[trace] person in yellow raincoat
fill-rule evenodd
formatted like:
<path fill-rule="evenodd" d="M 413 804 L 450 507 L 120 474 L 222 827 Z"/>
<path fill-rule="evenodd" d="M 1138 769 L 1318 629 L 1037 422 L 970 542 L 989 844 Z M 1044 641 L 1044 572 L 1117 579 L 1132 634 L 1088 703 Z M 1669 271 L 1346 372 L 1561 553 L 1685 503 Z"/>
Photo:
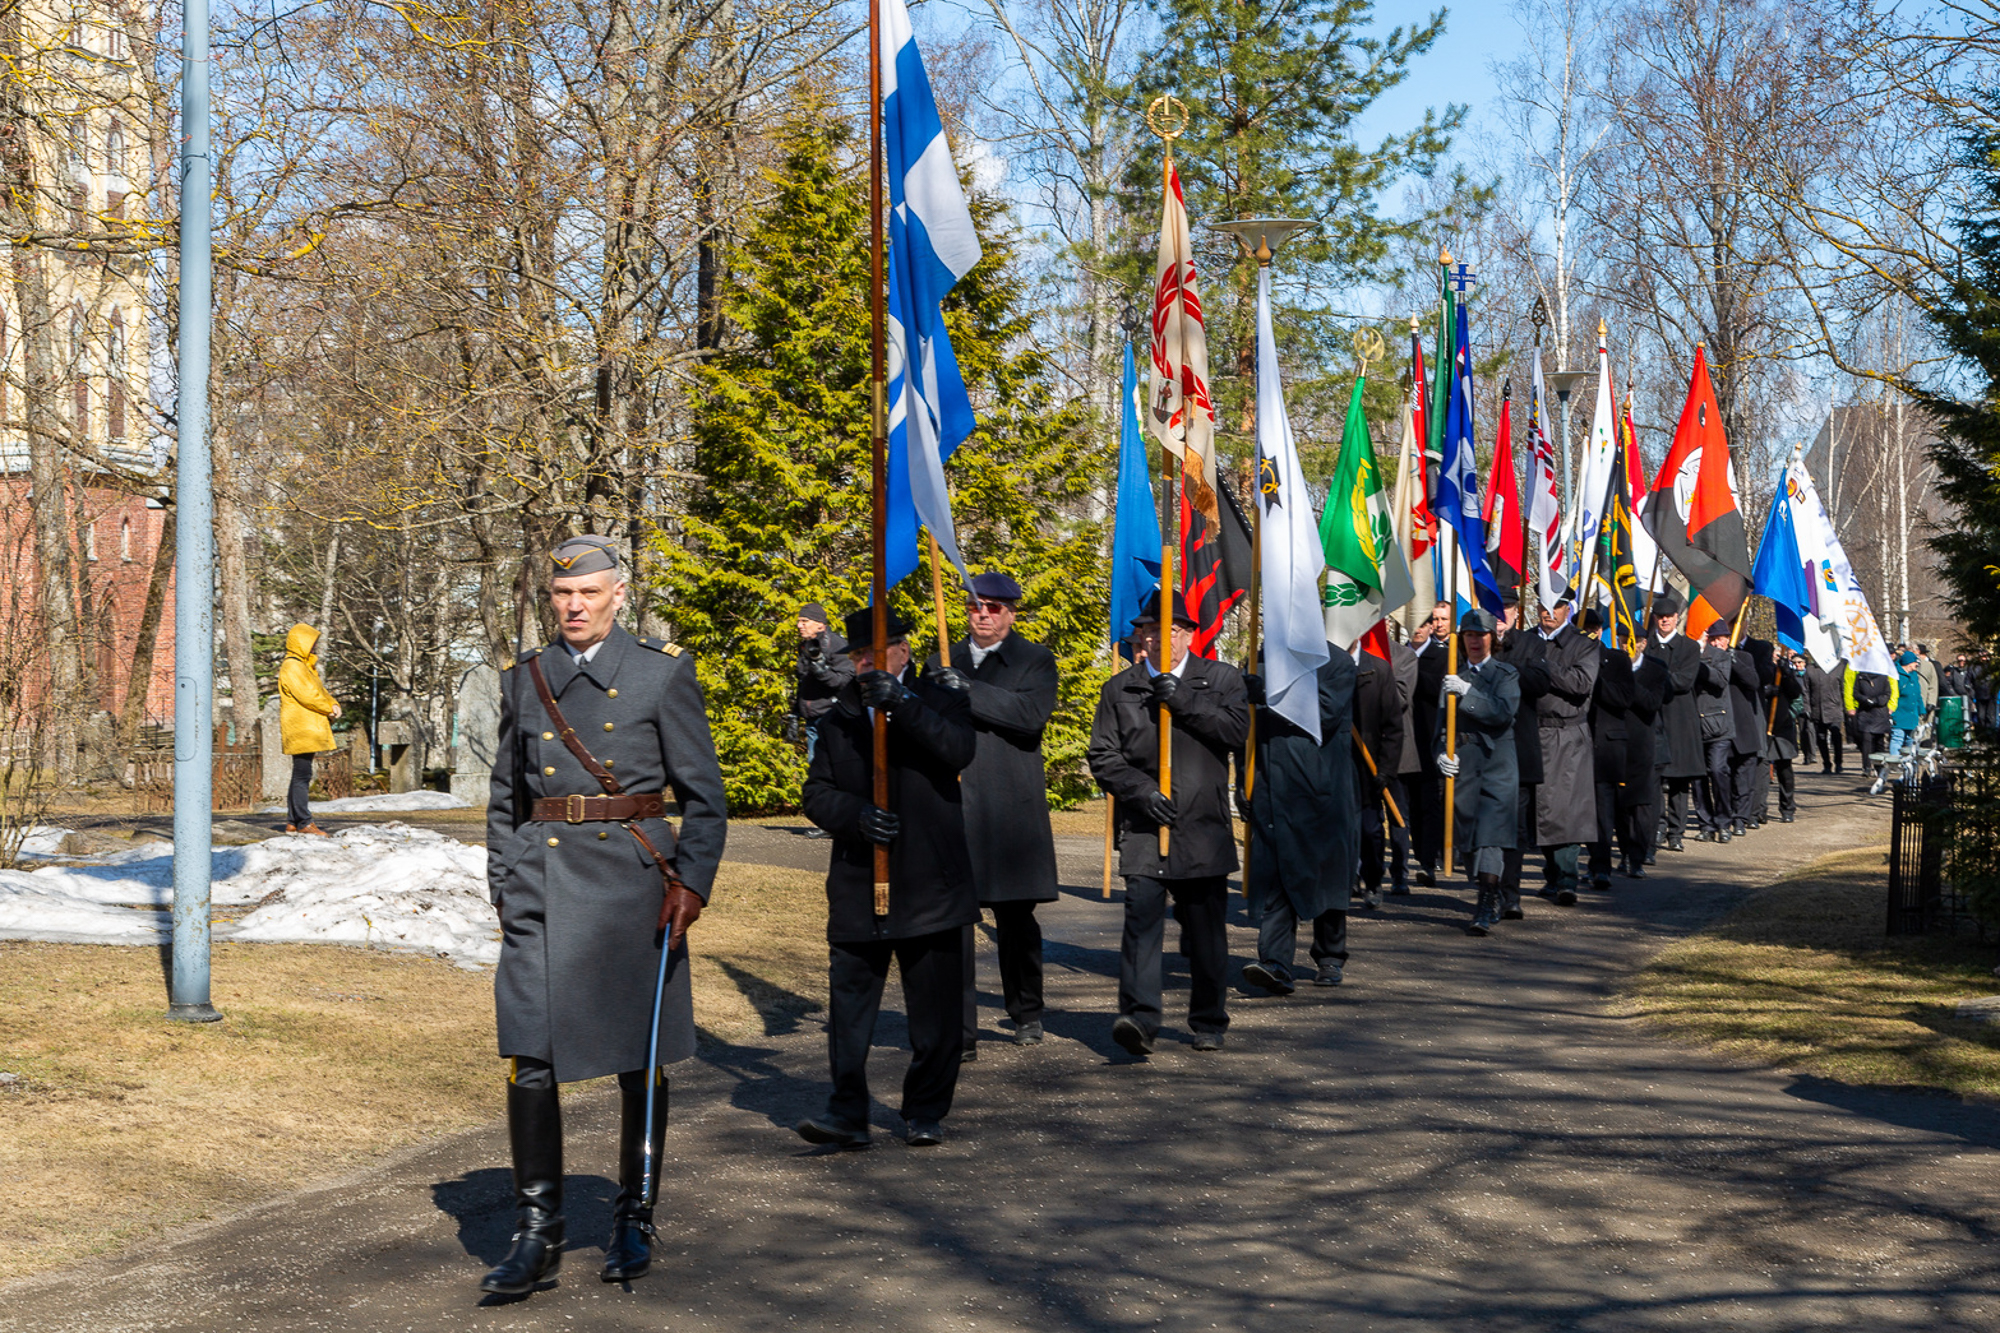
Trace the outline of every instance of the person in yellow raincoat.
<path fill-rule="evenodd" d="M 284 753 L 294 757 L 287 803 L 287 831 L 327 836 L 312 823 L 308 800 L 313 756 L 335 748 L 329 721 L 341 715 L 342 707 L 325 688 L 317 669 L 318 657 L 313 651 L 321 632 L 300 622 L 288 631 L 285 656 L 279 672 L 280 724 Z"/>

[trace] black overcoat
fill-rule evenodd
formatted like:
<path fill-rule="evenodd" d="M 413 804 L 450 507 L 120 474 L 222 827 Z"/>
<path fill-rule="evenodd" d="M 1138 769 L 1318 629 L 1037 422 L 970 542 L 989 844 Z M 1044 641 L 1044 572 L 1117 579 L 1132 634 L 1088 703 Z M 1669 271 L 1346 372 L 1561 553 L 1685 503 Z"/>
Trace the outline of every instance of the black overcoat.
<path fill-rule="evenodd" d="M 1853 690 L 1856 707 L 1852 720 L 1853 731 L 1856 736 L 1865 735 L 1886 736 L 1893 730 L 1889 702 L 1891 694 L 1889 677 L 1881 673 L 1855 672 Z"/>
<path fill-rule="evenodd" d="M 1359 854 L 1357 791 L 1351 725 L 1356 679 L 1356 659 L 1329 642 L 1330 659 L 1316 671 L 1320 740 L 1267 706 L 1258 709 L 1256 782 L 1248 814 L 1254 831 L 1247 894 L 1259 914 L 1283 896 L 1300 919 L 1311 920 L 1327 910 L 1348 908 Z"/>
<path fill-rule="evenodd" d="M 1111 678 L 1101 689 L 1087 754 L 1092 776 L 1116 801 L 1120 875 L 1180 879 L 1227 875 L 1239 868 L 1230 801 L 1230 760 L 1247 739 L 1249 713 L 1242 673 L 1228 664 L 1190 655 L 1184 660 L 1180 684 L 1172 703 L 1172 798 L 1178 811 L 1165 864 L 1158 855 L 1157 825 L 1143 813 L 1142 801 L 1158 789 L 1158 709 L 1148 704 L 1152 674 L 1147 663 L 1139 661 Z"/>
<path fill-rule="evenodd" d="M 1508 632 L 1495 643 L 1492 656 L 1512 667 L 1516 674 L 1519 699 L 1514 721 L 1517 782 L 1522 785 L 1538 785 L 1545 780 L 1545 768 L 1539 732 L 1537 703 L 1548 689 L 1550 680 L 1547 643 L 1534 629 L 1516 629 Z"/>
<path fill-rule="evenodd" d="M 662 938 L 656 929 L 664 892 L 660 870 L 636 838 L 622 824 L 535 822 L 531 817 L 535 798 L 603 794 L 603 789 L 559 739 L 530 678 L 524 660 L 501 674 L 501 720 L 487 818 L 489 892 L 500 913 L 502 940 L 495 984 L 499 1054 L 546 1060 L 561 1083 L 645 1068 Z M 577 663 L 561 645 L 535 652 L 558 706 L 588 752 L 610 769 L 629 793 L 672 793 L 682 819 L 678 833 L 664 818 L 639 821 L 638 826 L 684 882 L 706 902 L 724 848 L 727 815 L 722 782 L 692 657 L 660 639 L 639 639 L 615 626 L 588 663 Z M 685 942 L 671 959 L 660 1011 L 659 1064 L 684 1060 L 695 1052 L 695 1034 Z"/>
<path fill-rule="evenodd" d="M 1776 665 L 1774 682 L 1767 695 L 1765 704 L 1766 714 L 1770 721 L 1771 759 L 1783 761 L 1795 760 L 1799 754 L 1798 718 L 1794 710 L 1803 693 L 1803 686 L 1798 673 L 1788 666 Z M 1772 702 L 1776 703 L 1775 716 L 1771 711 Z"/>
<path fill-rule="evenodd" d="M 1534 705 L 1543 771 L 1536 801 L 1538 843 L 1544 847 L 1595 842 L 1597 831 L 1593 745 L 1589 724 L 1589 712 L 1597 678 L 1601 644 L 1566 622 L 1552 637 L 1542 638 L 1547 685 Z"/>
<path fill-rule="evenodd" d="M 972 923 L 979 917 L 966 839 L 959 774 L 972 762 L 976 746 L 967 692 L 947 689 L 926 678 L 912 681 L 907 667 L 903 679 L 914 696 L 892 709 L 888 729 L 888 808 L 900 818 L 900 833 L 890 845 L 890 912 L 884 917 L 874 916 L 874 844 L 860 834 L 858 820 L 873 800 L 873 723 L 855 682 L 848 683 L 821 722 L 819 742 L 801 795 L 804 812 L 813 823 L 834 835 L 826 886 L 829 910 L 827 936 L 830 943 L 852 943 L 917 937 Z"/>
<path fill-rule="evenodd" d="M 1669 670 L 1664 659 L 1643 654 L 1633 666 L 1631 675 L 1632 701 L 1627 720 L 1628 748 L 1624 784 L 1620 789 L 1618 803 L 1622 808 L 1650 805 L 1657 791 L 1657 762 L 1662 749 L 1658 739 L 1664 701 L 1669 689 Z"/>
<path fill-rule="evenodd" d="M 1753 652 L 1744 646 L 1730 651 L 1728 700 L 1733 728 L 1732 747 L 1738 757 L 1762 756 L 1766 727 L 1762 687 L 1765 683 Z"/>
<path fill-rule="evenodd" d="M 1364 799 L 1378 799 L 1381 787 L 1401 769 L 1404 712 L 1399 705 L 1399 694 L 1392 664 L 1365 651 L 1351 658 L 1356 674 L 1353 696 L 1353 731 L 1367 746 L 1380 771 L 1380 781 L 1371 778 L 1358 750 L 1350 746 L 1350 756 L 1356 769 L 1357 789 Z"/>
<path fill-rule="evenodd" d="M 971 721 L 977 736 L 976 754 L 962 776 L 966 836 L 978 902 L 1054 901 L 1058 896 L 1058 875 L 1048 803 L 1042 735 L 1059 701 L 1056 659 L 1048 649 L 1011 632 L 974 669 L 968 640 L 953 646 L 952 663 L 968 678 Z"/>
<path fill-rule="evenodd" d="M 1656 763 L 1663 779 L 1678 780 L 1705 777 L 1708 771 L 1701 736 L 1697 693 L 1701 661 L 1701 647 L 1679 632 L 1663 643 L 1656 633 L 1649 638 L 1645 656 L 1661 661 L 1667 672 L 1667 690 L 1661 710 L 1656 739 Z"/>
<path fill-rule="evenodd" d="M 1598 671 L 1591 698 L 1589 725 L 1593 745 L 1592 764 L 1596 783 L 1617 786 L 1627 781 L 1632 755 L 1631 731 L 1636 724 L 1631 717 L 1634 701 L 1634 670 L 1631 658 L 1622 651 L 1597 643 Z M 1648 780 L 1652 776 L 1649 769 L 1644 772 Z"/>
<path fill-rule="evenodd" d="M 1397 688 L 1398 707 L 1401 717 L 1402 744 L 1401 759 L 1395 771 L 1398 775 L 1409 776 L 1422 772 L 1427 758 L 1427 746 L 1419 743 L 1419 736 L 1428 737 L 1428 731 L 1419 731 L 1414 705 L 1420 676 L 1420 661 L 1407 645 L 1391 641 L 1391 664 Z"/>
<path fill-rule="evenodd" d="M 1416 684 L 1411 703 L 1414 736 L 1420 740 L 1417 746 L 1423 776 L 1430 778 L 1438 778 L 1433 747 L 1428 743 L 1437 730 L 1437 719 L 1442 710 L 1442 681 L 1447 673 L 1448 645 L 1443 641 L 1432 639 L 1412 651 L 1418 666 Z"/>
<path fill-rule="evenodd" d="M 1844 660 L 1831 672 L 1823 670 L 1809 658 L 1806 675 L 1807 720 L 1812 723 L 1841 728 L 1845 721 L 1845 706 L 1843 693 L 1846 664 Z"/>

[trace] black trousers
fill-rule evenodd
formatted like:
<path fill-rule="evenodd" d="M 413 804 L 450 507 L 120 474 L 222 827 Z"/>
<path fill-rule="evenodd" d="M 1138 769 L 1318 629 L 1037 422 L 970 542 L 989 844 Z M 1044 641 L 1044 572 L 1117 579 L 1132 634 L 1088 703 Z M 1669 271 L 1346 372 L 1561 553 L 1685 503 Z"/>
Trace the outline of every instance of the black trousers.
<path fill-rule="evenodd" d="M 1844 771 L 1844 730 L 1842 725 L 1816 722 L 1811 729 L 1817 737 L 1822 766 L 1836 772 Z"/>
<path fill-rule="evenodd" d="M 1795 727 L 1799 748 L 1798 761 L 1804 763 L 1812 762 L 1814 751 L 1814 727 L 1806 724 L 1801 719 Z"/>
<path fill-rule="evenodd" d="M 1150 1039 L 1158 1034 L 1163 1012 L 1162 950 L 1168 899 L 1173 899 L 1175 919 L 1182 925 L 1182 943 L 1190 965 L 1189 1027 L 1196 1031 L 1222 1032 L 1228 1027 L 1225 986 L 1228 962 L 1226 876 L 1171 880 L 1140 876 L 1127 877 L 1119 988 L 1119 1014 L 1133 1018 Z"/>
<path fill-rule="evenodd" d="M 1537 813 L 1536 800 L 1537 786 L 1521 782 L 1517 789 L 1517 827 L 1514 847 L 1503 850 L 1503 866 L 1500 885 L 1504 900 L 1509 907 L 1518 898 L 1526 849 L 1538 847 Z M 1466 848 L 1466 855 L 1469 861 L 1472 849 Z"/>
<path fill-rule="evenodd" d="M 1401 885 L 1406 882 L 1410 839 L 1408 827 L 1387 816 L 1383 800 L 1368 801 L 1366 789 L 1369 785 L 1364 778 L 1360 825 L 1360 880 L 1369 889 L 1379 889 L 1383 878 L 1385 856 L 1389 863 L 1389 874 L 1392 884 Z M 1410 806 L 1401 779 L 1392 778 L 1385 789 L 1406 822 L 1410 816 Z"/>
<path fill-rule="evenodd" d="M 1887 752 L 1890 733 L 1885 731 L 1872 732 L 1857 732 L 1856 743 L 1862 766 L 1865 775 L 1873 772 L 1869 755 Z"/>
<path fill-rule="evenodd" d="M 1796 811 L 1795 779 L 1793 761 L 1780 759 L 1774 761 L 1772 766 L 1775 774 L 1775 782 L 1779 795 L 1779 809 L 1781 816 L 1794 816 Z"/>
<path fill-rule="evenodd" d="M 1661 778 L 1662 797 L 1657 806 L 1663 813 L 1660 833 L 1670 841 L 1681 837 L 1690 823 L 1690 799 L 1695 803 L 1694 818 L 1699 819 L 1701 798 L 1696 789 L 1705 779 L 1687 778 Z"/>
<path fill-rule="evenodd" d="M 1409 799 L 1403 806 L 1411 825 L 1410 838 L 1413 852 L 1420 866 L 1439 875 L 1449 875 L 1453 868 L 1441 866 L 1444 830 L 1443 782 L 1440 776 L 1419 774 L 1409 776 L 1406 783 Z"/>
<path fill-rule="evenodd" d="M 1629 850 L 1621 836 L 1620 817 L 1623 813 L 1617 805 L 1621 784 L 1597 780 L 1595 787 L 1598 838 L 1589 846 L 1588 872 L 1594 877 L 1609 876 L 1615 856 L 1625 855 Z"/>
<path fill-rule="evenodd" d="M 311 814 L 309 806 L 309 791 L 312 774 L 314 755 L 307 753 L 292 756 L 293 766 L 287 796 L 287 823 L 296 828 L 302 828 L 311 823 Z"/>
<path fill-rule="evenodd" d="M 1738 817 L 1737 810 L 1734 763 L 1735 757 L 1733 740 L 1725 738 L 1703 742 L 1708 774 L 1704 782 L 1699 812 L 1701 831 L 1715 833 L 1727 828 Z"/>
<path fill-rule="evenodd" d="M 1300 918 L 1289 899 L 1280 894 L 1278 900 L 1265 906 L 1259 925 L 1258 956 L 1262 965 L 1288 978 L 1293 975 Z M 1347 910 L 1330 908 L 1312 919 L 1309 955 L 1315 964 L 1331 961 L 1345 963 L 1349 957 L 1347 943 Z"/>
<path fill-rule="evenodd" d="M 994 914 L 999 969 L 1005 1010 L 1017 1026 L 1041 1020 L 1043 1013 L 1043 968 L 1042 933 L 1034 913 L 1035 901 L 1006 901 L 983 905 Z M 977 926 L 969 925 L 963 929 L 964 957 L 964 1044 L 975 1044 L 978 1036 L 976 965 Z"/>
<path fill-rule="evenodd" d="M 829 949 L 829 1052 L 833 1084 L 827 1112 L 837 1123 L 858 1128 L 867 1125 L 870 1102 L 866 1067 L 892 956 L 901 975 L 912 1059 L 903 1083 L 901 1112 L 906 1119 L 941 1119 L 950 1112 L 962 1056 L 956 1012 L 963 989 L 964 950 L 961 928 L 954 928 L 926 935 L 894 940 L 833 943 Z"/>
<path fill-rule="evenodd" d="M 1751 756 L 1746 767 L 1749 778 L 1749 790 L 1745 806 L 1747 816 L 1761 823 L 1769 820 L 1769 803 L 1770 771 L 1769 762 L 1759 757 Z"/>

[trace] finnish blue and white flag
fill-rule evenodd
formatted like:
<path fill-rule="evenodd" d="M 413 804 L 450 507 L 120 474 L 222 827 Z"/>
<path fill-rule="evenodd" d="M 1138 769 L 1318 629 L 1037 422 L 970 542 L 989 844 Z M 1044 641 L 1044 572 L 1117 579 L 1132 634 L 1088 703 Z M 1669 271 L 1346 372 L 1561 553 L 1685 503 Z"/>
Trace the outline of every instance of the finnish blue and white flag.
<path fill-rule="evenodd" d="M 880 52 L 886 163 L 890 193 L 887 312 L 888 483 L 886 585 L 891 587 L 918 568 L 918 526 L 927 527 L 943 552 L 969 581 L 957 546 L 942 464 L 975 427 L 975 417 L 939 308 L 948 290 L 980 260 L 981 249 L 903 0 L 881 0 Z"/>

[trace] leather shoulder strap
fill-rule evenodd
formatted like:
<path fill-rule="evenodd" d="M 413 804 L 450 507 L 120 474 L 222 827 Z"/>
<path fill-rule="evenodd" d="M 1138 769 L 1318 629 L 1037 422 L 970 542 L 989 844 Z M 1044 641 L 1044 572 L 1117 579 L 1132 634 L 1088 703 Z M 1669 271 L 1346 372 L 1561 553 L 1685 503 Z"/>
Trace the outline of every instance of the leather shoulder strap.
<path fill-rule="evenodd" d="M 623 788 L 614 775 L 589 753 L 568 723 L 548 686 L 537 655 L 527 660 L 525 664 L 543 706 L 567 749 L 600 784 L 607 793 L 614 796 L 623 794 Z"/>

